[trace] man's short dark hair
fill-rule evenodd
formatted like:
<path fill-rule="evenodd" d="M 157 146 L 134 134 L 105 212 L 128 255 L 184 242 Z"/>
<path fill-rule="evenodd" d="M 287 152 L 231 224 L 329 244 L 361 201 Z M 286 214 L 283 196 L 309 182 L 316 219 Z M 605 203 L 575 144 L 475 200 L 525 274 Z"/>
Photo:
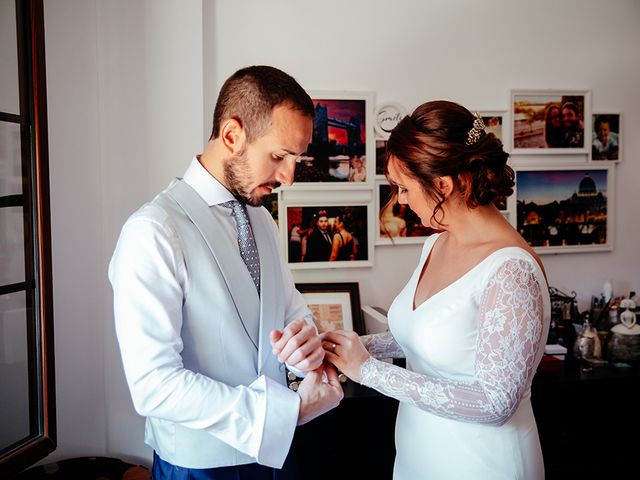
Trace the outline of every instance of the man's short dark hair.
<path fill-rule="evenodd" d="M 279 69 L 269 66 L 260 65 L 243 68 L 239 70 L 226 80 L 220 91 L 214 112 L 212 133 L 210 139 L 217 138 L 220 134 L 220 128 L 223 121 L 232 118 L 240 122 L 246 133 L 248 142 L 252 142 L 266 131 L 270 124 L 271 114 L 275 107 L 284 104 L 313 119 L 314 113 L 314 106 L 310 97 L 294 78 Z"/>

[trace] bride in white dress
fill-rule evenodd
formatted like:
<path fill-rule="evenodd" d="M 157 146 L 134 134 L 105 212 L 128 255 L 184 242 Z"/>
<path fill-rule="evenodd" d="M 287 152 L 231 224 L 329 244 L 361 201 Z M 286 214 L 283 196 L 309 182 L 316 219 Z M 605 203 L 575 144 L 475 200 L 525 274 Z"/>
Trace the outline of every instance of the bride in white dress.
<path fill-rule="evenodd" d="M 396 427 L 395 480 L 443 479 L 504 480 L 544 478 L 544 468 L 537 429 L 530 401 L 530 384 L 543 353 L 550 321 L 550 305 L 546 277 L 540 259 L 491 202 L 498 196 L 513 194 L 513 171 L 506 163 L 508 156 L 493 134 L 485 132 L 481 119 L 455 103 L 440 101 L 423 104 L 394 128 L 387 145 L 386 175 L 400 203 L 407 203 L 426 225 L 443 231 L 427 238 L 417 268 L 389 309 L 389 333 L 359 337 L 353 332 L 336 331 L 328 333 L 323 341 L 327 359 L 352 379 L 400 401 Z M 406 369 L 375 359 L 405 356 Z"/>

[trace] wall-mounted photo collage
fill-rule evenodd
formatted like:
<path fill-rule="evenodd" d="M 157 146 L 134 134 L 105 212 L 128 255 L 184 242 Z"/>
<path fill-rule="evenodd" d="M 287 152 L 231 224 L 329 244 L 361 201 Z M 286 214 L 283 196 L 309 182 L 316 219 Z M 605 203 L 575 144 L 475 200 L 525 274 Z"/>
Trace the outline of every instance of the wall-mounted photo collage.
<path fill-rule="evenodd" d="M 374 248 L 406 244 L 420 244 L 437 230 L 423 225 L 416 213 L 396 200 L 385 176 L 386 143 L 393 128 L 410 112 L 398 102 L 384 102 L 376 105 L 374 92 L 310 92 L 315 108 L 312 143 L 297 165 L 294 185 L 280 188 L 266 204 L 278 224 L 285 257 L 291 269 L 312 269 L 368 267 L 373 265 Z M 494 204 L 538 253 L 565 253 L 613 249 L 615 164 L 622 160 L 622 120 L 620 111 L 605 110 L 595 113 L 591 112 L 591 92 L 587 90 L 511 90 L 506 109 L 470 109 L 482 117 L 486 132 L 496 136 L 510 155 L 509 162 L 515 172 L 515 192 L 509 198 L 498 198 Z"/>

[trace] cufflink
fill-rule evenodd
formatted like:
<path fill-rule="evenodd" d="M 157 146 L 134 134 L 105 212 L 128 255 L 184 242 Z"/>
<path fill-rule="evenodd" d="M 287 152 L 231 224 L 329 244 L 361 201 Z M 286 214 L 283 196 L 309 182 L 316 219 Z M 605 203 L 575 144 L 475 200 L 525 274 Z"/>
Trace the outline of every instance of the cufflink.
<path fill-rule="evenodd" d="M 286 376 L 287 380 L 287 384 L 288 388 L 294 391 L 297 391 L 300 383 L 302 380 L 302 378 L 296 376 L 296 374 L 288 370 Z"/>

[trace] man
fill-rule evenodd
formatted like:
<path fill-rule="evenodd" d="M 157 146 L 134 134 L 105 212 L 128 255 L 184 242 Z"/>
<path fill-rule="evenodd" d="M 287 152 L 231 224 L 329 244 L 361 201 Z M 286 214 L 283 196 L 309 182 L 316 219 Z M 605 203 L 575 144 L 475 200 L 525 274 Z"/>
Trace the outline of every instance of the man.
<path fill-rule="evenodd" d="M 332 247 L 332 237 L 329 231 L 329 221 L 326 210 L 319 210 L 315 216 L 315 224 L 313 230 L 307 237 L 302 250 L 302 262 L 318 262 L 329 261 Z"/>
<path fill-rule="evenodd" d="M 126 221 L 109 267 L 109 277 L 113 287 L 116 330 L 129 389 L 137 412 L 146 417 L 145 441 L 154 449 L 153 478 L 263 479 L 295 478 L 286 459 L 296 425 L 302 424 L 338 405 L 343 394 L 334 369 L 323 366 L 324 353 L 309 311 L 279 253 L 277 227 L 260 201 L 280 184 L 292 184 L 297 158 L 305 151 L 311 138 L 313 109 L 312 100 L 293 78 L 276 68 L 255 65 L 235 72 L 223 85 L 215 108 L 212 135 L 203 153 L 195 157 L 184 175 Z M 278 361 L 307 374 L 296 393 L 286 387 L 285 369 Z"/>
<path fill-rule="evenodd" d="M 576 104 L 572 102 L 565 102 L 562 106 L 562 119 L 565 131 L 562 143 L 562 147 L 569 148 L 580 148 L 584 147 L 584 129 L 580 117 L 580 112 Z"/>

